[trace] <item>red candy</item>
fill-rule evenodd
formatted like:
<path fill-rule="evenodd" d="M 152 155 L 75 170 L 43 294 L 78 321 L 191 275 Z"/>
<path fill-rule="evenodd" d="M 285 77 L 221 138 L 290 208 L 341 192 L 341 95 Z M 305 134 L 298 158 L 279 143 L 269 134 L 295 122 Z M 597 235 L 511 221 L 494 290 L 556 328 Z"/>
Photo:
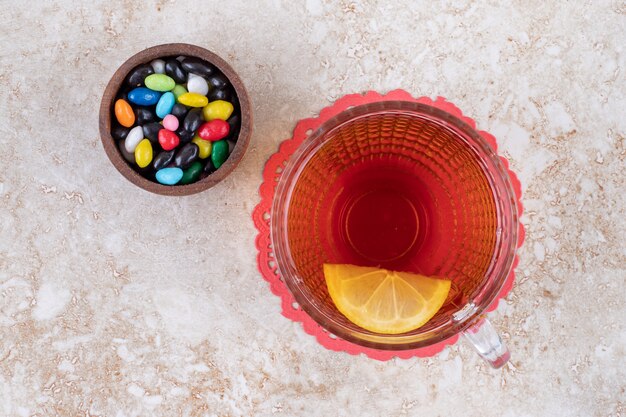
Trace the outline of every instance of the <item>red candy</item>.
<path fill-rule="evenodd" d="M 173 132 L 166 129 L 161 129 L 158 133 L 158 140 L 162 148 L 166 151 L 171 150 L 175 148 L 179 145 L 180 141 L 179 137 Z"/>
<path fill-rule="evenodd" d="M 230 127 L 226 121 L 218 119 L 216 119 L 209 122 L 207 122 L 201 125 L 198 130 L 198 136 L 203 139 L 209 141 L 218 141 L 222 139 L 228 135 Z"/>

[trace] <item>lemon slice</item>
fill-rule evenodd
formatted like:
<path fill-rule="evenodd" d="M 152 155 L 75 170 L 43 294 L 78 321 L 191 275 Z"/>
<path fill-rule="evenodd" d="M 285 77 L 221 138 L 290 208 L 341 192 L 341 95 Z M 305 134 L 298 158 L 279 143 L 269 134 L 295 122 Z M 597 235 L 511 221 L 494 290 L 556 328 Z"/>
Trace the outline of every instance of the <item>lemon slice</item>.
<path fill-rule="evenodd" d="M 338 310 L 356 325 L 373 332 L 388 334 L 399 334 L 419 328 L 429 321 L 442 306 L 450 290 L 451 281 L 433 278 L 411 273 L 391 271 L 384 269 L 343 264 L 324 264 L 324 273 L 329 293 Z"/>

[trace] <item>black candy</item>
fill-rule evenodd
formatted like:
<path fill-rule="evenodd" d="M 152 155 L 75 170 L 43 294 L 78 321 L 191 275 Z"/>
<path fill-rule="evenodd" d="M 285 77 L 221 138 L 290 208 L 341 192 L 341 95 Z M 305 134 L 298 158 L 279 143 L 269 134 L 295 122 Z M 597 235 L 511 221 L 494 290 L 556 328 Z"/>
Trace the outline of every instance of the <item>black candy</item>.
<path fill-rule="evenodd" d="M 137 106 L 136 108 L 135 106 L 136 123 L 143 126 L 144 124 L 155 121 L 159 119 L 154 110 L 150 108 Z"/>
<path fill-rule="evenodd" d="M 118 145 L 118 150 L 122 156 L 131 166 L 135 166 L 136 164 L 134 153 L 127 152 L 125 146 L 125 140 L 120 140 L 117 145 Z"/>
<path fill-rule="evenodd" d="M 183 70 L 179 61 L 175 59 L 171 59 L 166 61 L 165 66 L 165 73 L 172 78 L 173 78 L 176 83 L 185 83 L 187 80 L 187 73 Z"/>
<path fill-rule="evenodd" d="M 208 84 L 214 88 L 218 89 L 222 89 L 226 87 L 229 83 L 227 78 L 222 74 L 214 74 L 208 78 Z"/>
<path fill-rule="evenodd" d="M 208 77 L 212 75 L 216 70 L 214 66 L 200 59 L 191 57 L 188 57 L 182 60 L 181 65 L 185 71 Z"/>
<path fill-rule="evenodd" d="M 122 99 L 126 101 L 128 101 L 127 95 L 127 91 L 123 91 L 125 92 L 119 92 L 117 96 L 116 95 L 116 100 Z"/>
<path fill-rule="evenodd" d="M 233 131 L 238 129 L 239 128 L 241 123 L 241 119 L 239 114 L 234 114 L 227 120 L 227 124 L 228 123 L 230 128 L 229 131 Z"/>
<path fill-rule="evenodd" d="M 115 139 L 120 140 L 124 140 L 128 134 L 130 130 L 130 128 L 126 128 L 116 123 L 114 123 L 111 130 L 111 134 Z"/>
<path fill-rule="evenodd" d="M 152 144 L 154 144 L 158 143 L 158 132 L 164 127 L 158 122 L 152 122 L 146 124 L 142 126 L 143 130 L 144 136 L 149 139 Z"/>
<path fill-rule="evenodd" d="M 175 116 L 179 119 L 179 121 L 184 118 L 188 110 L 188 108 L 180 103 L 176 103 L 173 107 L 171 111 L 171 114 Z"/>
<path fill-rule="evenodd" d="M 182 146 L 174 158 L 174 165 L 182 169 L 186 169 L 194 162 L 198 159 L 199 151 L 198 146 L 194 143 L 187 143 L 186 145 Z"/>
<path fill-rule="evenodd" d="M 229 125 L 229 133 L 225 139 L 235 142 L 237 141 L 239 135 L 241 122 L 241 119 L 239 114 L 234 114 L 226 121 Z"/>
<path fill-rule="evenodd" d="M 171 163 L 174 158 L 177 149 L 175 149 L 168 151 L 162 151 L 153 159 L 152 166 L 154 170 L 158 170 L 164 168 Z"/>
<path fill-rule="evenodd" d="M 134 167 L 137 172 L 145 178 L 154 181 L 156 180 L 155 175 L 155 170 L 152 165 L 148 165 L 147 167 L 141 168 L 137 166 Z"/>
<path fill-rule="evenodd" d="M 209 91 L 207 98 L 211 101 L 222 100 L 232 102 L 233 95 L 232 91 L 228 88 L 214 88 Z"/>
<path fill-rule="evenodd" d="M 225 139 L 232 142 L 236 142 L 237 141 L 239 136 L 240 130 L 239 128 L 236 128 L 238 129 L 230 130 L 228 135 L 223 139 Z"/>
<path fill-rule="evenodd" d="M 183 124 L 183 128 L 187 131 L 191 132 L 195 132 L 200 126 L 204 121 L 203 117 L 202 108 L 195 108 L 190 110 L 184 119 Z"/>
<path fill-rule="evenodd" d="M 240 105 L 238 97 L 235 94 L 231 102 L 232 103 L 234 108 L 234 112 L 238 112 L 240 109 Z"/>
<path fill-rule="evenodd" d="M 185 144 L 191 142 L 194 136 L 194 131 L 189 131 L 185 129 L 181 126 L 175 133 L 179 136 L 180 142 L 180 143 Z"/>
<path fill-rule="evenodd" d="M 133 69 L 130 73 L 127 78 L 127 84 L 133 87 L 135 87 L 143 85 L 145 78 L 149 75 L 154 74 L 154 70 L 150 64 L 142 64 Z"/>
<path fill-rule="evenodd" d="M 209 174 L 215 171 L 216 169 L 212 162 L 210 158 L 208 158 L 205 166 L 202 171 Z"/>

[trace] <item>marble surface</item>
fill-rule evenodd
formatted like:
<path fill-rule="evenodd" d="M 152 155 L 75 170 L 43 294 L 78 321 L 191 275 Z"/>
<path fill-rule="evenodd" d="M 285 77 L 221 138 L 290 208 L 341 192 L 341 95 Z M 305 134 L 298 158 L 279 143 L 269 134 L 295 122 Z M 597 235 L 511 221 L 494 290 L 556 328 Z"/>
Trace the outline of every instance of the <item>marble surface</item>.
<path fill-rule="evenodd" d="M 46 2 L 0 2 L 0 410 L 0 416 L 547 416 L 623 416 L 626 412 L 625 318 L 626 236 L 625 166 L 626 104 L 625 71 L 626 3 L 619 0 L 557 2 L 531 1 L 356 2 L 319 0 L 246 2 L 53 0 Z M 375 89 L 383 92 L 402 87 L 415 95 L 446 96 L 500 140 L 501 150 L 523 181 L 527 241 L 520 251 L 517 285 L 491 317 L 512 350 L 513 359 L 502 371 L 489 370 L 463 340 L 432 358 L 381 362 L 324 350 L 299 326 L 281 316 L 279 302 L 256 270 L 252 212 L 264 163 L 300 118 L 309 116 L 344 94 Z M 130 55 L 150 45 L 181 41 L 212 49 L 231 62 L 249 88 L 256 118 L 251 146 L 239 168 L 224 182 L 204 194 L 182 198 L 163 198 L 135 188 L 115 171 L 100 145 L 97 117 L 101 94 L 113 71 Z"/>

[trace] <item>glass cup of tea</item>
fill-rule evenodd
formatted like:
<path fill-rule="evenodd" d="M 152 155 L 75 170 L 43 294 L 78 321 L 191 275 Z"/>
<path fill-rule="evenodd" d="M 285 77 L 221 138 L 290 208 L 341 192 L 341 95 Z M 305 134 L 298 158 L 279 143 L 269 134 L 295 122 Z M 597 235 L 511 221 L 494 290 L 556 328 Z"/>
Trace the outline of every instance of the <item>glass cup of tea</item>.
<path fill-rule="evenodd" d="M 345 340 L 367 347 L 386 350 L 403 350 L 427 347 L 461 333 L 473 344 L 480 355 L 494 368 L 504 365 L 510 357 L 509 351 L 485 316 L 485 312 L 497 297 L 509 274 L 515 255 L 519 219 L 512 184 L 498 156 L 478 132 L 456 117 L 442 110 L 420 103 L 397 101 L 385 101 L 353 107 L 326 121 L 304 141 L 288 161 L 278 182 L 272 209 L 271 238 L 280 274 L 302 309 L 329 332 Z M 441 309 L 423 327 L 401 334 L 381 334 L 366 330 L 352 323 L 338 311 L 328 293 L 323 272 L 324 263 L 361 265 L 447 278 L 452 281 L 450 292 Z"/>

